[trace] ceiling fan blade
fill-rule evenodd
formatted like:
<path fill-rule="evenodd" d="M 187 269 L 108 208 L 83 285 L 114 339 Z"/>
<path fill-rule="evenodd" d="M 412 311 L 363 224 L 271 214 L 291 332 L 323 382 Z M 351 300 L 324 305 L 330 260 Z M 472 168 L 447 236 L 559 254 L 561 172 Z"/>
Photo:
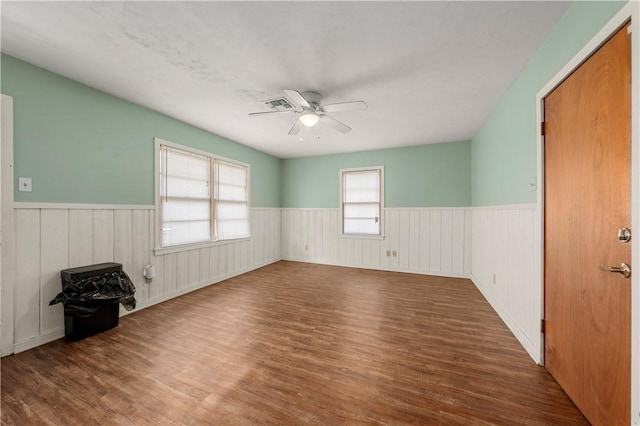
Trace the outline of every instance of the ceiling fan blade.
<path fill-rule="evenodd" d="M 285 113 L 283 114 L 290 113 L 295 113 L 299 111 L 286 110 L 284 111 L 274 111 L 256 112 L 250 113 L 247 115 L 252 116 L 256 116 L 270 114 Z"/>
<path fill-rule="evenodd" d="M 289 98 L 292 101 L 298 105 L 305 108 L 310 108 L 310 105 L 304 97 L 298 91 L 285 89 L 284 92 Z"/>
<path fill-rule="evenodd" d="M 325 114 L 326 115 L 321 115 L 320 120 L 320 122 L 334 128 L 335 129 L 342 133 L 348 133 L 351 129 L 352 128 L 343 123 L 337 120 L 330 116 Z"/>
<path fill-rule="evenodd" d="M 346 102 L 338 103 L 323 105 L 321 106 L 321 110 L 325 112 L 350 111 L 355 110 L 365 110 L 368 108 L 367 104 L 363 101 L 353 101 L 351 102 Z"/>
<path fill-rule="evenodd" d="M 295 135 L 299 133 L 301 129 L 301 123 L 299 119 L 296 119 L 295 123 L 294 124 L 290 130 L 288 134 L 291 135 Z"/>

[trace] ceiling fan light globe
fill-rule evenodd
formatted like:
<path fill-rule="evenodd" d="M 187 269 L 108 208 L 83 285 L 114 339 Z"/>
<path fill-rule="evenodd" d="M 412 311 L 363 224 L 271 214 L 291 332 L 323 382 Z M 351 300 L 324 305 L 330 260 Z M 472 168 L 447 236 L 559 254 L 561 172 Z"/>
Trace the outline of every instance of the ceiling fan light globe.
<path fill-rule="evenodd" d="M 319 121 L 320 117 L 317 114 L 313 113 L 306 113 L 302 115 L 301 115 L 299 119 L 304 126 L 308 127 L 312 127 L 316 125 Z"/>

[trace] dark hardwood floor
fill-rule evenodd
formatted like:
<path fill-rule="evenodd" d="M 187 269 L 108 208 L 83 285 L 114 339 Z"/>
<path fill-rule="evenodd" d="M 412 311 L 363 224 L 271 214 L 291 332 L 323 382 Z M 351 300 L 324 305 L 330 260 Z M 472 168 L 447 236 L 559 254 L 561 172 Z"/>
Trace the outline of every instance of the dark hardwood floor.
<path fill-rule="evenodd" d="M 61 425 L 284 424 L 371 424 L 558 425 L 589 424 L 542 366 L 537 367 L 470 281 L 465 280 L 288 262 L 280 262 L 121 318 L 119 327 L 76 343 L 57 341 L 1 360 L 2 425 L 51 424 Z"/>

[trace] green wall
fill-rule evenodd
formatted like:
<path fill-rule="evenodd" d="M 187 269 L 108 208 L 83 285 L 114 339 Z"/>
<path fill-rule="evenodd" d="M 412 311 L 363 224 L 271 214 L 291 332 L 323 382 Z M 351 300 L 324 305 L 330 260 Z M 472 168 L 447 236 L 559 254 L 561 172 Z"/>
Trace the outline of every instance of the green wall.
<path fill-rule="evenodd" d="M 150 205 L 154 203 L 154 177 L 153 173 L 154 137 L 193 147 L 251 164 L 252 207 L 279 207 L 281 160 L 158 113 L 106 94 L 3 54 L 1 60 L 1 93 L 14 97 L 14 161 L 15 189 L 19 177 L 31 177 L 33 181 L 33 192 L 15 192 L 15 201 L 26 202 L 89 203 L 106 204 L 137 204 Z"/>
<path fill-rule="evenodd" d="M 337 208 L 339 203 L 339 169 L 351 167 L 376 166 L 381 165 L 385 166 L 385 207 L 432 207 L 469 206 L 471 201 L 470 166 L 471 147 L 469 141 L 435 144 L 333 155 L 282 160 L 282 207 Z"/>
<path fill-rule="evenodd" d="M 305 158 L 281 160 L 158 113 L 117 98 L 5 55 L 1 57 L 1 92 L 14 97 L 14 153 L 16 188 L 18 177 L 32 177 L 33 193 L 15 192 L 15 200 L 25 202 L 93 203 L 106 204 L 153 204 L 153 138 L 158 137 L 249 163 L 252 167 L 252 205 L 258 207 L 338 207 L 338 172 L 339 168 L 378 165 L 385 165 L 385 202 L 388 207 L 476 206 L 536 202 L 536 192 L 529 192 L 529 181 L 536 176 L 536 94 L 606 23 L 626 3 L 613 1 L 593 2 L 575 1 L 571 6 L 471 141 L 467 141 Z"/>
<path fill-rule="evenodd" d="M 472 202 L 474 206 L 525 203 L 536 203 L 536 192 L 529 192 L 529 179 L 535 177 L 537 172 L 537 154 L 536 138 L 538 127 L 536 120 L 536 95 L 543 87 L 613 16 L 626 3 L 622 2 L 590 2 L 574 1 L 558 24 L 536 53 L 472 140 L 471 145 L 472 154 L 471 159 Z"/>

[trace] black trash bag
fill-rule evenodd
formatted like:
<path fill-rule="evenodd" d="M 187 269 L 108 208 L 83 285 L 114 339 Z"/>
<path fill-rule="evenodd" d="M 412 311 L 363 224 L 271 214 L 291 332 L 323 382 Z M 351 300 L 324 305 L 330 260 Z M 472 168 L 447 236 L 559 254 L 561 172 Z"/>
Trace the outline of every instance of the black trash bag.
<path fill-rule="evenodd" d="M 64 311 L 65 315 L 71 315 L 81 317 L 87 317 L 93 314 L 99 307 L 100 303 L 121 303 L 129 311 L 134 309 L 136 305 L 136 301 L 134 297 L 135 291 L 135 286 L 128 276 L 123 270 L 118 272 L 111 272 L 80 279 L 63 279 L 62 285 L 63 289 L 48 305 L 53 305 L 62 302 L 64 305 Z"/>

